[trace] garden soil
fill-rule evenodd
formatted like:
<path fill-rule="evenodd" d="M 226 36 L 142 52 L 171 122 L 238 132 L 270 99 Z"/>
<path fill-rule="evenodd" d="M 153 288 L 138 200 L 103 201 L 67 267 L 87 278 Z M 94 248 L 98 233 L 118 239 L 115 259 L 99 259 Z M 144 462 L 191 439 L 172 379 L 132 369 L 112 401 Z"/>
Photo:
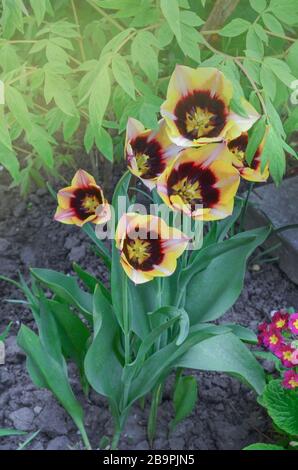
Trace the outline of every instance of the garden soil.
<path fill-rule="evenodd" d="M 78 228 L 53 222 L 55 204 L 46 189 L 38 189 L 25 200 L 20 197 L 16 189 L 8 189 L 3 174 L 0 178 L 0 274 L 17 279 L 19 270 L 27 279 L 30 267 L 44 267 L 72 274 L 72 262 L 77 262 L 92 273 L 108 282 L 105 270 L 94 254 L 86 237 Z M 213 449 L 240 449 L 254 442 L 271 442 L 272 430 L 266 414 L 257 403 L 255 393 L 235 379 L 222 374 L 195 372 L 199 386 L 199 397 L 193 414 L 179 425 L 172 434 L 168 436 L 168 425 L 174 414 L 171 401 L 173 377 L 168 380 L 163 401 L 158 414 L 158 425 L 154 449 L 196 450 Z M 8 303 L 6 299 L 22 299 L 22 294 L 13 286 L 0 280 L 0 332 L 12 321 L 12 326 L 6 345 L 6 363 L 0 366 L 0 428 L 16 428 L 30 433 L 40 432 L 27 448 L 36 450 L 81 449 L 80 437 L 72 421 L 47 390 L 37 389 L 31 382 L 26 370 L 25 357 L 16 344 L 16 336 L 21 323 L 34 328 L 30 310 L 23 304 Z M 281 307 L 298 306 L 298 290 L 281 272 L 276 265 L 262 265 L 259 271 L 248 270 L 245 280 L 245 287 L 237 303 L 224 317 L 224 321 L 235 321 L 256 331 L 258 323 L 268 318 L 270 311 Z M 94 448 L 99 448 L 103 436 L 111 437 L 113 430 L 112 422 L 105 399 L 92 392 L 87 400 L 83 397 L 74 369 L 70 364 L 69 373 L 74 391 L 84 404 L 86 427 Z M 120 449 L 150 449 L 146 437 L 146 425 L 150 404 L 146 402 L 144 411 L 138 405 L 134 407 L 120 442 Z M 15 449 L 29 436 L 0 438 L 0 450 Z M 272 363 L 266 363 L 267 370 L 272 370 Z"/>

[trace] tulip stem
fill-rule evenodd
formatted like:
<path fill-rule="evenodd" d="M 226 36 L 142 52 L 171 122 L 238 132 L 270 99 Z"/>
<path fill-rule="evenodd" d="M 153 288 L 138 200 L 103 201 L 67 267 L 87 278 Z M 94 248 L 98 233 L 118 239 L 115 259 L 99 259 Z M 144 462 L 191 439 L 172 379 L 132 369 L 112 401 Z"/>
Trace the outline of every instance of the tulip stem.
<path fill-rule="evenodd" d="M 92 450 L 92 448 L 89 439 L 85 430 L 84 426 L 81 426 L 79 429 L 79 430 L 81 434 L 82 439 L 87 450 Z"/>
<path fill-rule="evenodd" d="M 239 232 L 241 233 L 243 231 L 244 227 L 245 219 L 249 201 L 249 198 L 254 186 L 254 183 L 250 183 L 249 187 L 247 191 L 245 200 L 244 205 L 242 211 L 240 222 Z"/>
<path fill-rule="evenodd" d="M 148 421 L 147 432 L 149 443 L 151 448 L 152 448 L 154 440 L 156 433 L 157 415 L 158 407 L 160 403 L 162 396 L 163 386 L 163 382 L 160 382 L 154 389 L 152 394 L 152 398 L 150 412 Z"/>
<path fill-rule="evenodd" d="M 112 439 L 111 446 L 111 450 L 117 450 L 117 449 L 121 435 L 121 429 L 119 428 L 117 428 Z"/>
<path fill-rule="evenodd" d="M 124 343 L 124 349 L 125 361 L 125 365 L 128 365 L 130 361 L 130 325 L 128 307 L 128 296 L 127 281 L 127 277 L 125 273 L 123 275 L 122 295 L 123 305 L 123 321 Z"/>

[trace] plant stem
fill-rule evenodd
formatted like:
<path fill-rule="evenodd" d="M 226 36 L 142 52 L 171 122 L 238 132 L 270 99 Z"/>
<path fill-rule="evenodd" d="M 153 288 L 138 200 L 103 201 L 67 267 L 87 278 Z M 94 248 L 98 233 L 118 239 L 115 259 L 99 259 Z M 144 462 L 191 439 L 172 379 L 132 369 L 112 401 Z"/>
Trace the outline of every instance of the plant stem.
<path fill-rule="evenodd" d="M 122 288 L 123 290 L 122 294 L 123 302 L 123 323 L 124 337 L 124 341 L 125 365 L 128 365 L 130 361 L 130 331 L 128 305 L 127 281 L 127 277 L 125 273 L 123 275 L 123 284 Z"/>
<path fill-rule="evenodd" d="M 83 43 L 80 26 L 79 20 L 74 0 L 71 0 L 71 3 L 75 21 L 78 29 L 79 36 L 78 40 L 82 58 L 83 61 L 87 60 L 86 59 L 86 57 Z"/>
<path fill-rule="evenodd" d="M 7 85 L 11 85 L 16 82 L 20 80 L 33 74 L 37 69 L 35 66 L 33 70 L 32 69 L 24 74 L 17 77 L 11 80 L 7 83 Z"/>
<path fill-rule="evenodd" d="M 248 72 L 245 67 L 241 62 L 242 57 L 238 56 L 236 57 L 225 53 L 216 49 L 204 38 L 203 44 L 211 51 L 216 54 L 217 54 L 221 55 L 227 59 L 232 60 L 234 61 L 237 66 L 238 66 L 247 78 L 256 94 L 259 100 L 262 107 L 263 111 L 268 119 L 268 115 L 265 103 L 261 93 L 258 88 L 255 82 Z M 249 58 L 249 60 L 255 60 L 250 58 Z"/>
<path fill-rule="evenodd" d="M 292 42 L 296 42 L 296 39 L 289 36 L 284 35 L 277 33 L 271 31 L 265 30 L 266 33 L 271 36 L 286 40 Z"/>
<path fill-rule="evenodd" d="M 89 4 L 91 6 L 99 13 L 108 21 L 121 31 L 124 31 L 125 29 L 122 25 L 112 18 L 112 17 L 99 7 L 91 0 L 87 0 L 87 1 Z"/>
<path fill-rule="evenodd" d="M 251 83 L 252 87 L 256 93 L 256 95 L 257 95 L 263 110 L 263 111 L 267 118 L 268 118 L 268 115 L 265 103 L 263 98 L 255 82 L 250 75 L 242 63 L 236 58 L 235 57 L 234 61 L 246 76 L 250 83 Z"/>
<path fill-rule="evenodd" d="M 87 450 L 92 450 L 92 448 L 88 437 L 84 427 L 83 426 L 79 429 L 85 446 Z"/>
<path fill-rule="evenodd" d="M 245 219 L 246 214 L 249 200 L 249 198 L 254 186 L 254 183 L 250 183 L 246 196 L 244 204 L 242 211 L 240 222 L 240 226 L 239 231 L 241 233 L 243 231 Z"/>
<path fill-rule="evenodd" d="M 149 417 L 148 421 L 147 432 L 150 448 L 151 446 L 152 448 L 156 433 L 157 414 L 158 408 L 158 407 L 160 403 L 162 395 L 163 386 L 163 382 L 162 382 L 156 386 L 153 391 Z"/>
<path fill-rule="evenodd" d="M 121 435 L 121 430 L 119 426 L 116 430 L 112 439 L 111 446 L 111 450 L 117 450 L 117 449 Z"/>
<path fill-rule="evenodd" d="M 273 231 L 275 234 L 280 233 L 284 231 L 295 229 L 298 229 L 298 224 L 288 224 L 290 225 L 286 225 L 273 230 Z"/>

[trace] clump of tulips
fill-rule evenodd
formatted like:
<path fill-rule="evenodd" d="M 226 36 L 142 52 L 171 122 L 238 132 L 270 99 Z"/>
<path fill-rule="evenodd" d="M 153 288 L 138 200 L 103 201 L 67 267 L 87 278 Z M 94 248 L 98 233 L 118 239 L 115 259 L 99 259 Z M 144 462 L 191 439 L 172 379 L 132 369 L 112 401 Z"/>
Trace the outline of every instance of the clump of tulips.
<path fill-rule="evenodd" d="M 73 265 L 77 277 L 42 269 L 32 269 L 32 288 L 20 281 L 32 310 L 38 329 L 38 335 L 23 325 L 19 334 L 19 343 L 28 355 L 28 369 L 35 384 L 51 390 L 77 424 L 87 448 L 91 446 L 83 422 L 83 411 L 72 390 L 67 375 L 67 361 L 76 362 L 83 389 L 87 395 L 90 387 L 107 398 L 115 425 L 115 433 L 111 441 L 111 448 L 116 448 L 130 410 L 139 401 L 151 397 L 148 431 L 149 442 L 153 442 L 159 405 L 165 380 L 172 371 L 178 372 L 174 387 L 174 414 L 171 429 L 194 409 L 197 390 L 196 378 L 182 373 L 185 368 L 226 372 L 242 379 L 258 393 L 262 393 L 265 383 L 263 370 L 244 343 L 258 343 L 255 334 L 242 326 L 227 323 L 214 324 L 235 302 L 241 291 L 248 257 L 267 237 L 270 231 L 267 227 L 240 233 L 236 224 L 245 209 L 244 201 L 236 195 L 241 177 L 250 181 L 267 181 L 268 165 L 262 161 L 262 150 L 266 136 L 265 129 L 251 156 L 250 139 L 256 139 L 249 131 L 261 117 L 244 97 L 238 105 L 241 115 L 233 110 L 233 86 L 218 69 L 177 66 L 170 80 L 166 101 L 161 107 L 161 118 L 158 129 L 148 130 L 136 119 L 129 118 L 125 143 L 125 156 L 129 170 L 118 183 L 112 201 L 107 202 L 101 188 L 87 171 L 78 170 L 70 186 L 58 191 L 58 207 L 54 218 L 59 222 L 77 225 L 90 236 L 110 274 L 110 288 L 78 265 Z M 143 182 L 155 207 L 155 213 L 141 213 L 128 197 L 131 173 Z M 99 236 L 99 229 L 110 225 L 111 251 Z M 198 245 L 192 243 L 199 230 L 202 234 L 203 223 L 205 236 Z M 44 289 L 49 289 L 54 295 L 50 298 L 45 296 Z M 188 222 L 186 230 L 181 222 L 181 217 Z M 84 283 L 84 289 L 80 288 L 76 277 Z"/>

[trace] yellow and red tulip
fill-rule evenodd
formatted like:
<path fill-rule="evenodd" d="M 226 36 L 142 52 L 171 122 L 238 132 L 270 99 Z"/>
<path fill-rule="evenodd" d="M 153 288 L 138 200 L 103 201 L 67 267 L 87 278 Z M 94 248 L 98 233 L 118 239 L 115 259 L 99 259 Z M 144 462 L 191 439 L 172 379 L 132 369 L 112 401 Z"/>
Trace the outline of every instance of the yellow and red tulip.
<path fill-rule="evenodd" d="M 233 155 L 233 165 L 237 168 L 243 179 L 254 182 L 264 182 L 268 179 L 269 175 L 269 166 L 268 163 L 262 171 L 261 167 L 261 163 L 262 153 L 266 137 L 264 137 L 261 143 L 257 149 L 250 165 L 246 162 L 245 154 L 248 143 L 248 134 L 249 133 L 245 132 L 235 139 L 231 140 L 228 144 L 228 148 Z"/>
<path fill-rule="evenodd" d="M 161 113 L 167 123 L 169 138 L 177 145 L 183 147 L 197 146 L 213 142 L 219 142 L 227 138 L 234 139 L 253 125 L 259 117 L 255 109 L 243 98 L 242 104 L 247 113 L 247 117 L 240 116 L 230 110 L 230 103 L 233 96 L 233 87 L 231 82 L 218 70 L 214 68 L 202 68 L 193 69 L 189 67 L 178 65 L 175 70 L 170 80 L 166 99 L 161 108 Z"/>
<path fill-rule="evenodd" d="M 160 196 L 167 205 L 174 210 L 183 212 L 197 220 L 203 220 L 208 221 L 213 220 L 222 219 L 230 215 L 233 210 L 234 198 L 238 188 L 240 180 L 239 172 L 233 166 L 231 160 L 231 155 L 224 142 L 219 144 L 210 144 L 197 148 L 188 148 L 182 151 L 176 159 L 165 171 L 160 177 L 157 184 L 157 190 Z"/>
<path fill-rule="evenodd" d="M 102 189 L 96 182 L 93 176 L 81 169 L 76 172 L 71 184 L 72 185 L 59 190 L 57 197 L 58 201 L 58 207 L 54 216 L 55 220 L 67 224 L 73 224 L 81 226 L 88 222 L 92 222 L 96 224 L 102 224 L 107 222 L 110 218 L 110 207 L 104 197 Z"/>
<path fill-rule="evenodd" d="M 133 174 L 141 179 L 145 185 L 151 189 L 155 186 L 158 176 L 163 172 L 170 160 L 176 156 L 180 149 L 170 140 L 166 131 L 166 126 L 164 120 L 160 121 L 158 130 L 154 131 L 147 129 L 137 120 L 133 118 L 129 118 L 127 126 L 125 149 L 125 156 L 129 169 Z"/>
<path fill-rule="evenodd" d="M 170 276 L 175 271 L 177 263 L 177 258 L 183 253 L 187 246 L 189 239 L 180 230 L 170 227 L 160 218 L 156 216 L 142 215 L 135 213 L 127 213 L 122 216 L 119 222 L 116 233 L 116 244 L 121 253 L 120 258 L 121 265 L 130 279 L 137 284 L 141 284 L 149 281 L 156 277 Z"/>

